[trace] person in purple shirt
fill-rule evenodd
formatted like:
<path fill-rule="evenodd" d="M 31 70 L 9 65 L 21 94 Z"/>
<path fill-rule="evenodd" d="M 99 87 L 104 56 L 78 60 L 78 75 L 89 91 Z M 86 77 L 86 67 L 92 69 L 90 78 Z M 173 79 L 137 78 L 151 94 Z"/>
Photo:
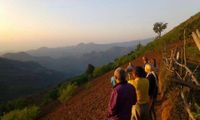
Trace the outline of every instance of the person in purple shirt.
<path fill-rule="evenodd" d="M 124 69 L 120 67 L 115 70 L 114 75 L 117 84 L 115 85 L 111 94 L 108 110 L 109 114 L 108 115 L 109 120 L 130 120 L 131 118 L 131 116 L 132 106 L 136 104 L 137 100 L 136 95 L 136 91 L 134 87 L 131 84 L 127 83 L 126 78 L 126 74 Z"/>

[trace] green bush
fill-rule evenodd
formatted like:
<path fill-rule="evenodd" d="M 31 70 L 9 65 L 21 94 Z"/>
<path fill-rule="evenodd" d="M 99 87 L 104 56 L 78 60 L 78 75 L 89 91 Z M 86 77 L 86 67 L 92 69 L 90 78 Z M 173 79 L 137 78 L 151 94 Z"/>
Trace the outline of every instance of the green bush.
<path fill-rule="evenodd" d="M 39 114 L 39 108 L 35 106 L 31 106 L 33 107 L 27 107 L 23 109 L 19 110 L 21 109 L 14 110 L 6 114 L 2 117 L 2 120 L 36 120 Z"/>
<path fill-rule="evenodd" d="M 46 94 L 42 101 L 41 105 L 45 105 L 52 101 L 57 99 L 59 97 L 59 93 L 58 89 L 54 89 L 50 91 L 49 91 L 47 95 Z"/>
<path fill-rule="evenodd" d="M 100 67 L 95 68 L 94 73 L 93 71 L 93 76 L 96 77 L 100 76 L 113 69 L 115 68 L 113 66 L 115 65 L 113 63 L 109 63 L 109 64 L 104 65 Z"/>
<path fill-rule="evenodd" d="M 68 100 L 74 93 L 77 88 L 77 85 L 73 83 L 71 83 L 62 88 L 61 89 L 59 92 L 60 93 L 59 100 L 62 102 L 64 102 Z"/>
<path fill-rule="evenodd" d="M 4 103 L 0 105 L 0 116 L 4 115 L 2 114 L 16 109 L 21 109 L 28 105 L 28 103 L 25 99 L 19 98 L 18 99 L 10 101 L 6 103 Z"/>

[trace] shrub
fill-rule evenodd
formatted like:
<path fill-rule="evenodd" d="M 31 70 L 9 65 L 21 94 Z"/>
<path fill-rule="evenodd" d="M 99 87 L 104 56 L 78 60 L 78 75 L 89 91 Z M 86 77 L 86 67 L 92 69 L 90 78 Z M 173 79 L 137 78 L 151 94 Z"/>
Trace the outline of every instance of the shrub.
<path fill-rule="evenodd" d="M 41 105 L 45 105 L 52 101 L 57 99 L 59 97 L 59 93 L 58 89 L 54 89 L 49 92 L 48 93 L 43 99 L 42 103 L 41 104 Z"/>
<path fill-rule="evenodd" d="M 78 86 L 83 84 L 87 82 L 88 82 L 88 76 L 86 74 L 82 74 L 82 75 L 76 77 L 70 80 L 71 82 L 72 83 L 78 85 Z"/>
<path fill-rule="evenodd" d="M 33 107 L 27 107 L 23 109 L 19 110 L 21 109 L 17 109 L 10 112 L 6 114 L 2 117 L 2 120 L 33 120 L 37 119 L 37 118 L 39 114 L 39 108 L 35 106 L 31 106 Z"/>
<path fill-rule="evenodd" d="M 93 71 L 93 76 L 96 77 L 97 77 L 104 74 L 105 73 L 113 69 L 114 67 L 113 68 L 114 64 L 113 63 L 109 63 L 109 64 L 101 66 L 102 67 L 95 68 L 94 73 Z"/>
<path fill-rule="evenodd" d="M 92 78 L 92 75 L 95 68 L 92 64 L 88 64 L 88 66 L 86 70 L 86 73 L 89 78 Z"/>
<path fill-rule="evenodd" d="M 16 109 L 21 109 L 25 107 L 25 105 L 26 107 L 28 103 L 25 99 L 19 98 L 18 99 L 10 101 L 6 103 L 0 105 L 0 116 L 4 115 L 2 114 Z"/>
<path fill-rule="evenodd" d="M 73 83 L 70 83 L 67 85 L 63 88 L 62 87 L 60 91 L 59 94 L 60 92 L 59 100 L 62 102 L 64 102 L 68 100 L 74 93 L 77 88 L 77 85 Z"/>

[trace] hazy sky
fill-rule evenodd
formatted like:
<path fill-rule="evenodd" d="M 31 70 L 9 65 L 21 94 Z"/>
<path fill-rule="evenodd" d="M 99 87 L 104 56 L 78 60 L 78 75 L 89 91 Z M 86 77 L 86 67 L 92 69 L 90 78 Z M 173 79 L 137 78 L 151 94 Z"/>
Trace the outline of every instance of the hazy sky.
<path fill-rule="evenodd" d="M 190 17 L 200 11 L 200 0 L 0 0 L 0 52 L 25 50 L 45 46 L 49 47 L 66 46 L 73 45 L 82 42 L 89 42 L 104 43 L 124 41 L 146 38 L 156 36 L 152 29 L 153 24 L 158 21 L 168 22 L 169 24 L 167 31 Z"/>

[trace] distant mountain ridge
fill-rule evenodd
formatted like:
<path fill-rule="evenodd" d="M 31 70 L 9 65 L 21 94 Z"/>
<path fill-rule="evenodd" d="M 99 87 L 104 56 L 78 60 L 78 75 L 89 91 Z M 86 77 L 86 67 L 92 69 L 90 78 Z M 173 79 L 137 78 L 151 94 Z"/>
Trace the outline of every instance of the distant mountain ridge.
<path fill-rule="evenodd" d="M 66 74 L 66 76 L 70 77 L 81 74 L 83 72 L 84 72 L 88 64 L 92 64 L 96 66 L 99 66 L 108 63 L 112 61 L 116 58 L 118 57 L 126 54 L 133 50 L 134 50 L 135 46 L 139 43 L 138 41 L 131 41 L 129 42 L 116 43 L 106 44 L 101 44 L 89 43 L 87 44 L 81 43 L 76 46 L 67 47 L 53 48 L 41 48 L 36 50 L 24 52 L 14 53 L 8 53 L 3 55 L 2 57 L 14 60 L 25 61 L 33 61 L 38 63 L 46 68 L 62 72 Z M 150 40 L 151 39 L 146 39 L 140 41 L 141 44 L 145 44 L 149 42 Z"/>
<path fill-rule="evenodd" d="M 106 44 L 87 43 L 81 43 L 75 46 L 59 47 L 55 48 L 51 48 L 43 47 L 38 49 L 26 51 L 26 53 L 27 53 L 33 56 L 48 56 L 53 58 L 57 58 L 71 56 L 77 56 L 94 51 L 96 52 L 105 51 L 113 47 L 132 47 L 140 43 L 142 44 L 146 44 L 152 40 L 152 39 L 149 38 L 149 39 L 138 40 L 125 42 L 112 43 Z"/>
<path fill-rule="evenodd" d="M 92 64 L 96 66 L 99 66 L 107 63 L 112 61 L 116 58 L 120 56 L 128 53 L 134 49 L 131 47 L 127 48 L 121 47 L 113 47 L 105 51 L 98 52 L 94 51 L 77 56 L 68 56 L 55 59 L 56 58 L 46 57 L 39 57 L 33 56 L 29 54 L 24 52 L 14 53 L 8 53 L 3 55 L 3 57 L 8 59 L 22 61 L 24 62 L 29 61 L 33 61 L 38 63 L 46 68 L 58 71 L 65 73 L 66 76 L 71 77 L 79 74 L 85 71 L 86 68 L 88 64 Z"/>
<path fill-rule="evenodd" d="M 24 62 L 13 60 L 6 59 L 4 58 L 0 58 L 0 96 L 1 94 L 0 102 L 5 101 L 19 97 L 29 95 L 34 93 L 38 93 L 39 91 L 44 90 L 48 87 L 51 87 L 56 85 L 61 81 L 63 81 L 65 77 L 64 74 L 53 70 L 50 70 L 42 66 L 35 62 Z"/>

